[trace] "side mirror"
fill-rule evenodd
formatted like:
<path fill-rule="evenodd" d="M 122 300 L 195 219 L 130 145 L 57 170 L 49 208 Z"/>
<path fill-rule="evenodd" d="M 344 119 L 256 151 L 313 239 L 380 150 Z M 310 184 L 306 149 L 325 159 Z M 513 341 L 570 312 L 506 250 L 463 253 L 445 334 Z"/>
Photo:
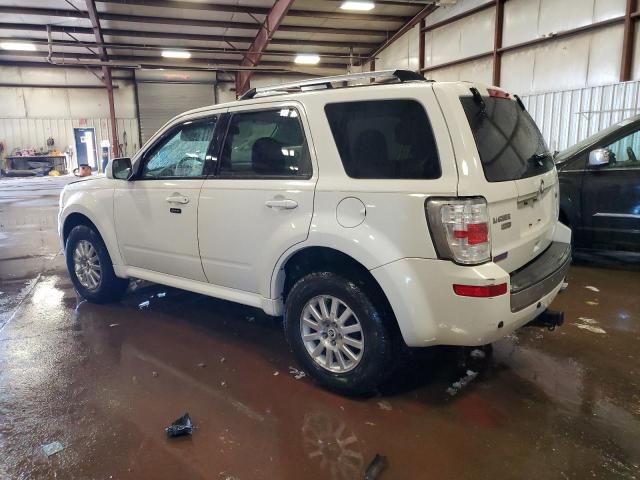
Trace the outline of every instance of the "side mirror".
<path fill-rule="evenodd" d="M 592 167 L 597 167 L 610 164 L 610 151 L 605 148 L 601 148 L 593 150 L 589 153 L 588 165 Z"/>
<path fill-rule="evenodd" d="M 129 180 L 132 174 L 132 164 L 130 158 L 122 157 L 124 158 L 116 158 L 112 160 L 111 170 L 112 172 L 112 178 L 122 180 Z"/>

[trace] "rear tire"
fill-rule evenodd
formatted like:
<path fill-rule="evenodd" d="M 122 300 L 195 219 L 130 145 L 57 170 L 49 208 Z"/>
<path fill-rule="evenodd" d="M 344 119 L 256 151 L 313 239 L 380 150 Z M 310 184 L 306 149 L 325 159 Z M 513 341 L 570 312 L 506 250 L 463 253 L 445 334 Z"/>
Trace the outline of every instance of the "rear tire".
<path fill-rule="evenodd" d="M 373 393 L 386 379 L 393 370 L 394 344 L 391 331 L 384 314 L 385 309 L 375 303 L 361 286 L 345 278 L 330 272 L 319 272 L 306 275 L 293 286 L 286 300 L 284 320 L 285 333 L 290 346 L 299 361 L 314 379 L 325 388 L 346 395 L 364 395 Z"/>
<path fill-rule="evenodd" d="M 115 275 L 112 262 L 106 247 L 100 235 L 92 228 L 84 225 L 80 225 L 73 228 L 68 237 L 65 246 L 65 256 L 67 268 L 74 287 L 82 297 L 93 303 L 107 303 L 117 301 L 122 298 L 129 284 L 129 280 L 119 278 Z"/>

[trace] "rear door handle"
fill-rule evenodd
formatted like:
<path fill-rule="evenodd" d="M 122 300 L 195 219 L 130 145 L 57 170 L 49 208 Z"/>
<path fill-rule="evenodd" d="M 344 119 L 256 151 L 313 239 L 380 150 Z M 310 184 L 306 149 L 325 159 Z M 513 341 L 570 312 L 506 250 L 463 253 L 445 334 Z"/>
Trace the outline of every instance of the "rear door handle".
<path fill-rule="evenodd" d="M 166 198 L 167 203 L 185 204 L 189 203 L 189 198 L 183 195 L 176 193 L 173 194 Z"/>
<path fill-rule="evenodd" d="M 279 209 L 294 209 L 299 205 L 295 200 L 283 198 L 277 198 L 275 199 L 269 200 L 265 202 L 265 205 L 270 208 Z"/>

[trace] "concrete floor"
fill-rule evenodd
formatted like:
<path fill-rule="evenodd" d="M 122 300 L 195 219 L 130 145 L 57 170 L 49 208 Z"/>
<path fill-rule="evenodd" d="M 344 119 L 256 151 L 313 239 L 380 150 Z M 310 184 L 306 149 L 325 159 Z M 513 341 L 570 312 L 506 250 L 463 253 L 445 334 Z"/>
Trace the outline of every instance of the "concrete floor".
<path fill-rule="evenodd" d="M 55 231 L 58 192 L 67 179 L 0 180 L 0 453 L 0 478 L 34 478 L 345 479 L 358 479 L 377 452 L 389 458 L 381 479 L 484 479 L 640 478 L 640 271 L 572 266 L 568 289 L 557 298 L 554 308 L 566 310 L 566 325 L 554 333 L 530 328 L 494 344 L 494 355 L 486 360 L 464 359 L 459 350 L 444 349 L 410 358 L 400 377 L 379 397 L 363 400 L 348 399 L 323 391 L 306 378 L 296 379 L 289 369 L 297 366 L 285 343 L 279 322 L 253 309 L 156 285 L 140 286 L 120 304 L 97 306 L 77 298 L 65 271 Z M 187 410 L 198 427 L 191 438 L 167 440 L 163 428 Z M 446 391 L 470 369 L 481 373 L 453 396 Z M 66 449 L 47 459 L 40 445 L 58 440 Z"/>

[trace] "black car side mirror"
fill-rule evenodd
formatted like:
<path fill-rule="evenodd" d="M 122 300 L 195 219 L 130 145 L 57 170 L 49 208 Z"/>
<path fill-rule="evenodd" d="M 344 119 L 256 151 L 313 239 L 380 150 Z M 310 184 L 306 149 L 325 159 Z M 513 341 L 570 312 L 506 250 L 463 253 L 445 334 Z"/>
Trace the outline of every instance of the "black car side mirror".
<path fill-rule="evenodd" d="M 117 158 L 113 159 L 112 164 L 112 175 L 114 179 L 129 180 L 132 174 L 132 163 L 130 158 L 125 157 L 121 158 Z"/>

